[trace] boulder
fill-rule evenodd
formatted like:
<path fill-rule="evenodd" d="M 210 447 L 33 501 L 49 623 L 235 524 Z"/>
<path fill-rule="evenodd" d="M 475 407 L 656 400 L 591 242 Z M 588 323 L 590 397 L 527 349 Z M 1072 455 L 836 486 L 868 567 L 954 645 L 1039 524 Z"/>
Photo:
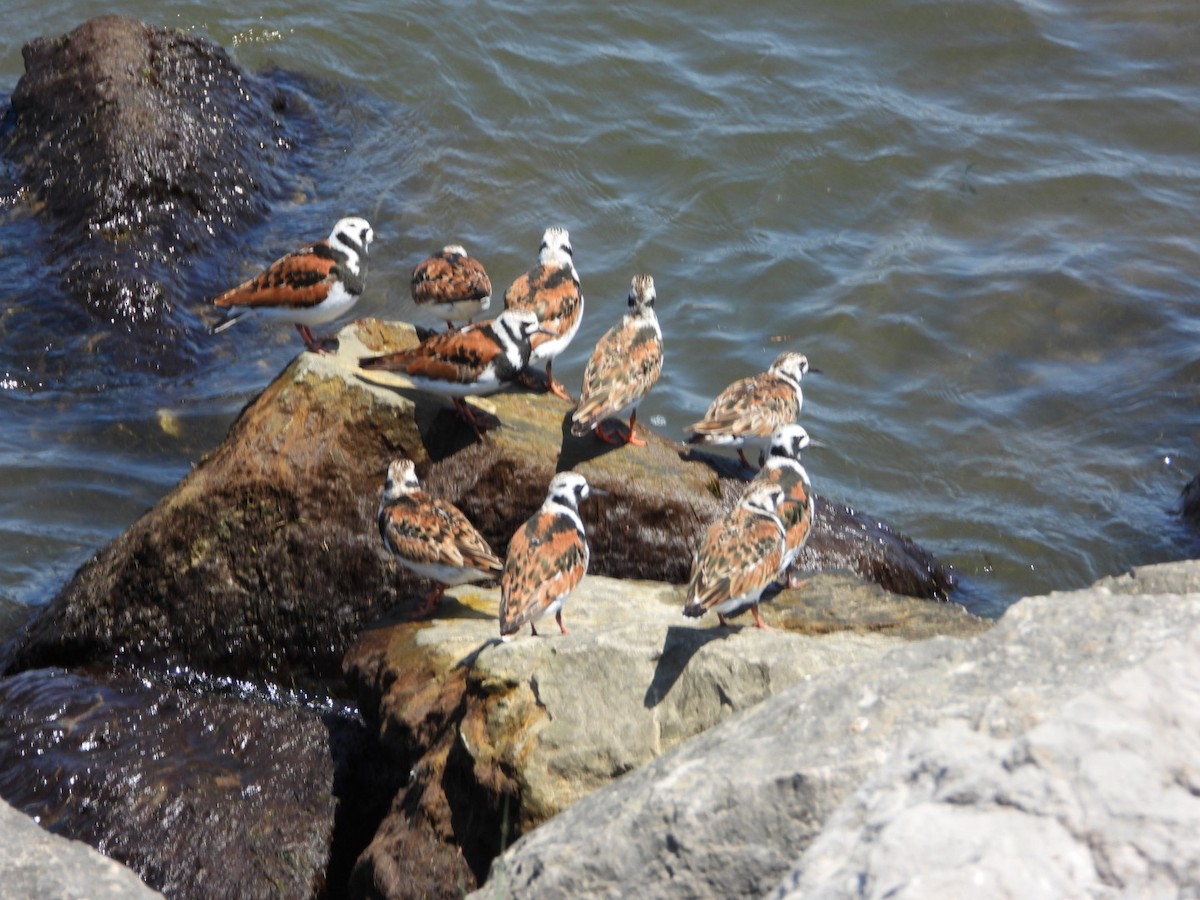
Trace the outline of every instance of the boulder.
<path fill-rule="evenodd" d="M 494 861 L 488 881 L 473 897 L 622 896 L 635 886 L 639 897 L 762 896 L 769 893 L 914 896 L 975 894 L 989 886 L 993 896 L 1030 896 L 1059 887 L 1073 894 L 1097 872 L 1100 885 L 1119 885 L 1136 894 L 1165 885 L 1170 894 L 1195 881 L 1195 715 L 1196 686 L 1195 635 L 1200 625 L 1200 563 L 1145 568 L 1084 590 L 1021 600 L 991 630 L 967 639 L 941 637 L 903 645 L 856 664 L 821 672 L 728 719 L 577 803 L 524 837 Z M 876 772 L 880 778 L 837 814 L 838 833 L 816 840 L 838 809 Z M 983 879 L 1009 872 L 1010 881 L 972 882 L 970 860 L 984 863 Z M 1085 825 L 1103 809 L 1100 827 L 1115 830 L 1096 836 Z M 1136 839 L 1142 802 L 1151 828 Z M 1140 675 L 1135 670 L 1159 652 L 1169 654 Z M 1140 704 L 1142 712 L 1125 722 L 1122 712 Z M 1159 738 L 1170 745 L 1152 752 L 1149 746 Z M 1033 832 L 1016 840 L 1024 822 Z M 1120 697 L 1112 712 L 1101 708 Z"/>
<path fill-rule="evenodd" d="M 1200 474 L 1191 479 L 1181 492 L 1179 512 L 1184 521 L 1194 526 L 1200 526 Z"/>
<path fill-rule="evenodd" d="M 52 834 L 8 804 L 0 800 L 0 872 L 4 872 L 4 890 L 8 896 L 26 898 L 59 898 L 65 900 L 149 900 L 163 896 L 143 884 L 133 872 L 84 843 Z"/>
<path fill-rule="evenodd" d="M 128 677 L 96 678 L 43 668 L 0 680 L 0 795 L 51 831 L 85 841 L 135 870 L 147 884 L 172 896 L 303 897 L 313 895 L 324 883 L 330 862 L 336 803 L 331 734 L 338 721 L 293 703 L 266 703 L 224 694 Z"/>
<path fill-rule="evenodd" d="M 365 894 L 395 898 L 417 896 L 410 887 L 412 835 L 426 831 L 461 850 L 472 879 L 481 877 L 504 846 L 598 789 L 653 760 L 681 742 L 795 684 L 836 668 L 875 659 L 904 642 L 931 634 L 976 634 L 990 626 L 957 607 L 891 595 L 843 576 L 816 576 L 803 591 L 783 591 L 763 614 L 780 629 L 769 633 L 750 627 L 719 628 L 713 615 L 701 623 L 682 617 L 683 587 L 589 575 L 571 596 L 563 613 L 569 633 L 561 636 L 551 621 L 538 638 L 525 635 L 501 642 L 497 623 L 498 591 L 467 588 L 451 591 L 434 620 L 374 626 L 362 635 L 345 657 L 348 680 L 357 688 L 360 708 L 398 769 L 412 773 L 407 790 L 397 796 L 390 816 L 359 862 L 352 880 Z M 841 628 L 831 626 L 828 609 L 840 605 Z"/>
<path fill-rule="evenodd" d="M 242 72 L 221 47 L 199 36 L 115 15 L 91 19 L 64 36 L 34 39 L 23 48 L 25 71 L 13 92 L 0 135 L 0 152 L 15 171 L 19 189 L 44 227 L 45 252 L 27 251 L 36 260 L 48 255 L 60 288 L 47 290 L 45 277 L 37 280 L 37 296 L 11 301 L 5 337 L 35 372 L 48 345 L 63 349 L 63 367 L 103 351 L 133 366 L 176 372 L 195 352 L 186 332 L 196 327 L 186 307 L 200 298 L 187 289 L 195 283 L 192 262 L 232 247 L 248 226 L 262 220 L 272 203 L 287 197 L 307 151 L 320 133 L 320 119 L 293 80 L 274 72 L 258 77 Z M 34 244 L 32 232 L 23 233 L 22 245 Z"/>
<path fill-rule="evenodd" d="M 1186 896 L 1200 883 L 1200 773 L 1196 770 L 1200 738 L 1200 630 L 1195 628 L 1096 689 L 1085 691 L 1017 738 L 999 738 L 972 730 L 964 720 L 955 718 L 912 736 L 835 814 L 777 891 L 776 898 L 971 896 L 975 897 Z"/>
<path fill-rule="evenodd" d="M 703 526 L 742 488 L 740 480 L 720 477 L 705 458 L 682 458 L 684 447 L 651 434 L 648 447 L 610 448 L 590 438 L 569 438 L 567 402 L 522 390 L 477 401 L 481 416 L 502 423 L 478 442 L 447 401 L 422 393 L 364 380 L 357 358 L 416 341 L 410 326 L 362 320 L 342 330 L 337 354 L 302 354 L 241 414 L 224 442 L 141 519 L 84 565 L 0 661 L 7 671 L 92 662 L 182 666 L 207 673 L 313 685 L 332 692 L 340 682 L 342 657 L 356 634 L 385 610 L 415 607 L 423 588 L 387 554 L 377 531 L 375 513 L 387 464 L 398 455 L 415 459 L 429 491 L 458 504 L 502 555 L 513 530 L 540 505 L 554 470 L 572 466 L 609 494 L 585 506 L 595 574 L 683 582 Z M 798 565 L 812 569 L 829 562 L 873 577 L 886 587 L 928 596 L 944 596 L 953 579 L 930 554 L 869 518 L 823 498 L 813 538 Z"/>
<path fill-rule="evenodd" d="M 804 593 L 784 592 L 766 614 L 785 634 L 694 627 L 681 616 L 683 581 L 702 529 L 742 488 L 739 478 L 720 475 L 725 463 L 650 434 L 648 447 L 613 447 L 567 436 L 568 403 L 522 389 L 472 403 L 497 426 L 480 442 L 443 399 L 363 377 L 358 357 L 415 342 L 411 327 L 365 319 L 342 330 L 333 354 L 302 353 L 238 418 L 225 441 L 133 526 L 96 555 L 4 649 L 0 712 L 11 718 L 10 782 L 0 790 L 9 800 L 110 851 L 168 892 L 241 846 L 238 869 L 257 867 L 298 896 L 307 882 L 368 895 L 455 894 L 474 886 L 505 841 L 533 828 L 580 798 L 729 715 L 827 667 L 874 656 L 900 640 L 988 627 L 955 604 L 894 596 L 848 572 L 815 575 Z M 374 520 L 384 472 L 397 455 L 415 459 L 429 491 L 459 504 L 502 555 L 513 529 L 539 506 L 554 470 L 574 466 L 608 494 L 585 503 L 593 570 L 570 607 L 580 632 L 564 640 L 497 642 L 496 589 L 453 592 L 432 620 L 408 621 L 427 588 L 386 552 Z M 824 501 L 806 566 L 825 560 L 936 597 L 953 581 L 928 553 L 844 506 Z M 187 772 L 194 733 L 203 723 L 256 760 L 283 746 L 305 786 L 291 803 L 227 809 L 241 790 L 263 797 L 261 779 L 240 772 L 197 784 L 170 760 L 179 754 Z M 80 741 L 102 731 L 112 755 L 104 777 L 70 774 L 85 754 L 47 780 L 35 750 L 53 702 L 78 710 Z M 345 748 L 345 730 L 302 710 L 277 711 L 278 684 L 324 697 L 345 692 L 343 665 L 371 725 Z M 20 792 L 29 783 L 63 791 L 72 777 L 88 814 L 79 817 L 59 792 L 51 802 Z M 155 831 L 163 803 L 190 825 L 168 836 Z M 156 682 L 165 673 L 195 673 L 185 689 Z M 134 709 L 158 709 L 152 739 Z M 274 798 L 286 797 L 282 773 L 269 773 Z M 590 729 L 593 710 L 605 709 L 609 728 Z M 285 860 L 257 859 L 291 846 Z M 203 745 L 202 753 L 221 758 L 222 746 Z M 117 675 L 68 674 L 53 666 Z M 142 769 L 144 758 L 168 760 Z"/>

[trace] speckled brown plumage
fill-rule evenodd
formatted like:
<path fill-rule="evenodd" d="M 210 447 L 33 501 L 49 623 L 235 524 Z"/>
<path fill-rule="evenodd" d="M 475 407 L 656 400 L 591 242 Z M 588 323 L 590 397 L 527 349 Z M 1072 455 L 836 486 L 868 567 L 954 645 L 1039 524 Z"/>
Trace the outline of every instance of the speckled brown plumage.
<path fill-rule="evenodd" d="M 492 290 L 491 282 L 482 264 L 468 254 L 461 245 L 449 245 L 415 266 L 411 278 L 411 294 L 418 307 L 427 309 L 445 320 L 452 329 L 455 320 L 469 320 L 489 308 Z"/>
<path fill-rule="evenodd" d="M 467 583 L 499 577 L 503 565 L 487 543 L 462 512 L 448 502 L 428 495 L 421 490 L 412 460 L 400 459 L 390 464 L 378 514 L 378 525 L 385 544 L 402 564 L 435 583 L 423 605 L 422 612 L 431 612 L 447 586 Z"/>
<path fill-rule="evenodd" d="M 338 222 L 329 238 L 288 254 L 272 263 L 265 271 L 216 297 L 213 302 L 226 316 L 212 328 L 213 333 L 220 332 L 247 315 L 256 315 L 295 325 L 310 350 L 321 352 L 321 346 L 311 333 L 310 327 L 332 321 L 352 308 L 364 290 L 367 265 L 367 249 L 373 238 L 373 231 L 364 219 L 349 217 Z"/>
<path fill-rule="evenodd" d="M 802 407 L 803 399 L 800 383 L 802 376 L 810 370 L 807 358 L 800 353 L 786 352 L 778 356 L 767 372 L 734 382 L 721 392 L 710 405 L 702 420 L 684 428 L 692 434 L 689 443 L 720 445 L 737 447 L 744 463 L 741 447 L 749 445 L 765 448 L 775 430 L 796 420 Z"/>
<path fill-rule="evenodd" d="M 544 332 L 533 339 L 530 365 L 546 364 L 546 373 L 549 390 L 566 399 L 570 399 L 564 387 L 553 379 L 552 372 L 553 359 L 569 345 L 581 324 L 585 303 L 573 258 L 573 252 L 567 230 L 559 228 L 550 228 L 545 231 L 539 251 L 539 261 L 537 265 L 516 279 L 505 293 L 505 309 L 528 309 L 534 311 Z"/>
<path fill-rule="evenodd" d="M 757 608 L 760 595 L 780 574 L 784 558 L 785 542 L 784 528 L 775 511 L 784 493 L 777 484 L 753 484 L 728 516 L 709 525 L 693 566 L 684 611 L 687 616 L 698 617 L 710 610 L 716 611 L 721 624 L 725 624 L 725 615 L 735 613 L 748 606 L 752 608 L 756 626 L 764 627 Z"/>
<path fill-rule="evenodd" d="M 563 635 L 567 633 L 561 614 L 562 603 L 586 573 L 589 560 L 589 550 L 582 522 L 577 511 L 578 505 L 588 494 L 587 483 L 582 476 L 569 472 L 554 475 L 545 504 L 517 530 L 510 541 L 501 582 L 500 631 L 502 636 L 514 634 L 528 623 L 536 636 L 535 621 L 553 611 Z"/>
<path fill-rule="evenodd" d="M 572 417 L 572 434 L 580 436 L 593 429 L 604 440 L 614 443 L 618 440 L 600 426 L 604 419 L 630 412 L 630 422 L 624 443 L 645 444 L 634 433 L 637 407 L 661 374 L 663 362 L 662 335 L 653 306 L 656 296 L 653 278 L 648 275 L 635 275 L 627 298 L 631 310 L 599 340 L 586 369 L 579 403 Z"/>

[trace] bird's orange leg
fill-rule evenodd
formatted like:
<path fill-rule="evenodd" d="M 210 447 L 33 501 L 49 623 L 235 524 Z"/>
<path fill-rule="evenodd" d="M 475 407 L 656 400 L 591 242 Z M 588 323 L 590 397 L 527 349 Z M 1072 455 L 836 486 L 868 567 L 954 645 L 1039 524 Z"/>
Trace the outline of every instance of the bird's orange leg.
<path fill-rule="evenodd" d="M 476 434 L 478 439 L 482 439 L 484 433 L 487 429 L 484 424 L 479 421 L 462 398 L 452 398 L 452 399 L 459 416 L 472 427 Z"/>
<path fill-rule="evenodd" d="M 424 616 L 430 614 L 434 611 L 446 588 L 444 584 L 434 584 L 433 588 L 430 593 L 425 599 L 418 615 Z"/>

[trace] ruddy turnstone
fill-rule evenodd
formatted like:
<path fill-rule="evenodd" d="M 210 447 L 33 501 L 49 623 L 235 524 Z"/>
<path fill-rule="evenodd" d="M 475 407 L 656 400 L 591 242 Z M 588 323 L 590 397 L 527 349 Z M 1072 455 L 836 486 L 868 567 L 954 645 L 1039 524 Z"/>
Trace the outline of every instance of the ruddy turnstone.
<path fill-rule="evenodd" d="M 419 389 L 451 397 L 459 413 L 481 437 L 482 428 L 462 399 L 467 396 L 478 396 L 494 393 L 518 376 L 529 362 L 531 337 L 541 332 L 536 316 L 531 310 L 506 310 L 495 319 L 469 325 L 459 330 L 435 334 L 410 349 L 378 356 L 361 358 L 358 363 L 363 370 L 401 372 Z"/>
<path fill-rule="evenodd" d="M 786 573 L 807 542 L 811 530 L 815 509 L 815 499 L 812 494 L 810 478 L 801 462 L 801 452 L 812 443 L 806 430 L 800 425 L 787 425 L 778 429 L 772 438 L 767 454 L 766 463 L 753 480 L 751 486 L 764 483 L 778 485 L 783 493 L 776 511 L 785 529 L 785 545 L 780 573 Z"/>
<path fill-rule="evenodd" d="M 338 221 L 329 237 L 280 258 L 259 275 L 221 294 L 212 302 L 225 311 L 225 318 L 210 329 L 215 335 L 247 315 L 257 315 L 272 320 L 294 324 L 309 351 L 324 352 L 319 341 L 312 334 L 311 327 L 332 321 L 351 309 L 363 292 L 367 270 L 368 248 L 374 237 L 372 227 L 363 218 L 349 217 Z"/>
<path fill-rule="evenodd" d="M 727 625 L 725 616 L 737 613 L 749 606 L 752 611 L 756 628 L 767 628 L 758 611 L 758 602 L 764 590 L 780 576 L 785 550 L 785 529 L 776 511 L 783 499 L 783 489 L 777 484 L 753 482 L 729 515 L 716 521 L 709 526 L 694 562 L 683 613 L 691 618 L 701 616 L 711 609 L 716 612 L 721 625 Z"/>
<path fill-rule="evenodd" d="M 500 628 L 502 637 L 514 634 L 526 624 L 530 624 L 532 634 L 537 635 L 534 623 L 545 615 L 553 613 L 562 633 L 568 633 L 562 619 L 562 604 L 587 571 L 589 551 L 582 521 L 578 512 L 579 504 L 589 496 L 589 486 L 584 477 L 571 471 L 555 474 L 550 483 L 547 497 L 540 509 L 517 530 L 510 542 L 501 580 Z"/>
<path fill-rule="evenodd" d="M 461 245 L 447 245 L 440 251 L 417 265 L 412 272 L 411 289 L 413 299 L 418 307 L 430 311 L 447 322 L 448 328 L 454 330 L 454 320 L 469 322 L 476 316 L 490 307 L 492 287 L 488 275 L 479 261 L 469 256 Z"/>
<path fill-rule="evenodd" d="M 659 377 L 663 366 L 662 334 L 654 309 L 656 295 L 653 278 L 648 275 L 634 275 L 628 296 L 629 312 L 600 339 L 586 368 L 580 400 L 572 418 L 571 434 L 581 436 L 594 429 L 597 436 L 609 443 L 616 443 L 621 439 L 603 426 L 604 419 L 630 414 L 629 427 L 621 442 L 644 446 L 644 441 L 637 438 L 634 431 L 637 407 Z"/>
<path fill-rule="evenodd" d="M 747 445 L 758 447 L 761 455 L 777 428 L 795 421 L 803 404 L 801 380 L 806 373 L 820 371 L 810 367 L 805 355 L 795 352 L 784 352 L 777 357 L 767 372 L 737 381 L 725 388 L 710 405 L 702 420 L 684 429 L 693 434 L 688 442 L 692 444 L 735 446 L 742 464 L 749 467 L 742 448 Z"/>
<path fill-rule="evenodd" d="M 546 332 L 544 337 L 535 338 L 529 365 L 534 366 L 545 362 L 548 390 L 565 399 L 571 399 L 565 388 L 552 377 L 552 362 L 570 343 L 578 329 L 583 315 L 584 301 L 577 272 L 573 262 L 573 253 L 567 229 L 550 227 L 544 233 L 540 247 L 538 264 L 515 280 L 505 293 L 505 309 L 532 309 Z"/>
<path fill-rule="evenodd" d="M 422 492 L 412 460 L 398 459 L 390 464 L 378 511 L 378 525 L 385 544 L 405 567 L 434 583 L 420 610 L 421 615 L 432 612 L 447 586 L 499 578 L 503 565 L 480 534 L 458 508 L 447 502 Z"/>

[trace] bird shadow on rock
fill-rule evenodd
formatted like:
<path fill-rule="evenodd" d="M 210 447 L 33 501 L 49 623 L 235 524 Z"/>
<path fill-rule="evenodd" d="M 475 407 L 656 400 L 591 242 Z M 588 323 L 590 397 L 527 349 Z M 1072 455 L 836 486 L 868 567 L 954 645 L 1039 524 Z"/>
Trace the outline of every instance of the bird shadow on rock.
<path fill-rule="evenodd" d="M 479 656 L 487 649 L 501 645 L 503 643 L 503 639 L 499 637 L 494 637 L 486 640 L 455 663 L 455 669 L 469 669 L 473 668 Z"/>
<path fill-rule="evenodd" d="M 459 620 L 496 620 L 496 614 L 480 610 L 450 594 L 446 594 L 439 602 L 437 618 Z"/>
<path fill-rule="evenodd" d="M 562 436 L 557 471 L 562 472 L 571 470 L 576 466 L 602 457 L 620 448 L 619 446 L 605 442 L 590 432 L 586 435 L 577 438 L 571 431 L 571 420 L 574 410 L 569 408 L 564 414 L 561 425 Z"/>
<path fill-rule="evenodd" d="M 418 392 L 413 392 L 418 408 L 418 422 L 430 424 L 421 428 L 422 441 L 432 462 L 438 462 L 458 453 L 479 440 L 470 425 L 462 419 L 452 405 L 444 406 L 424 415 L 420 407 L 432 402 L 440 402 Z M 485 432 L 503 426 L 500 418 L 472 404 L 472 412 Z"/>
<path fill-rule="evenodd" d="M 734 629 L 717 627 L 713 628 L 702 628 L 686 626 L 669 626 L 664 641 L 663 648 L 658 660 L 654 674 L 643 698 L 643 704 L 646 709 L 653 709 L 668 695 L 683 673 L 694 655 L 710 642 L 726 639 L 735 633 Z"/>
<path fill-rule="evenodd" d="M 740 461 L 735 457 L 727 457 L 699 450 L 692 446 L 684 444 L 684 451 L 679 455 L 683 461 L 701 463 L 707 466 L 720 478 L 724 478 L 747 482 L 753 479 L 758 470 L 741 465 Z"/>

